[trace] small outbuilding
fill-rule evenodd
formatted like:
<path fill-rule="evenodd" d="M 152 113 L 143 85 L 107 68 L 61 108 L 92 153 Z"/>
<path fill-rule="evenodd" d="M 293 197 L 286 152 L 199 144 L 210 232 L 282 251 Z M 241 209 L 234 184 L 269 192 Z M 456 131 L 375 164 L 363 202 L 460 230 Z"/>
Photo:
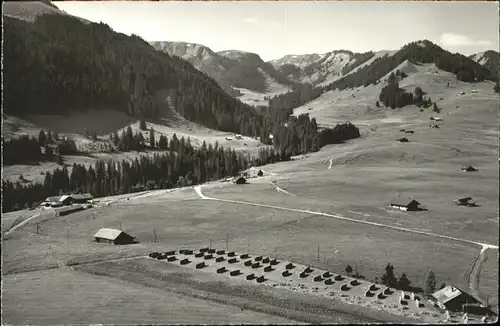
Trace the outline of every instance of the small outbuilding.
<path fill-rule="evenodd" d="M 475 304 L 480 303 L 477 299 L 458 288 L 452 285 L 448 285 L 431 295 L 437 300 L 437 304 L 443 309 L 446 309 L 453 312 L 459 312 L 463 310 L 463 305 L 470 304 Z"/>
<path fill-rule="evenodd" d="M 418 201 L 411 199 L 402 199 L 398 198 L 398 199 L 393 200 L 390 205 L 390 206 L 401 210 L 408 211 L 416 211 L 421 209 L 420 205 L 421 205 Z"/>
<path fill-rule="evenodd" d="M 94 236 L 95 242 L 100 243 L 107 243 L 117 245 L 123 245 L 136 243 L 135 238 L 121 230 L 106 228 L 101 228 Z"/>
<path fill-rule="evenodd" d="M 246 183 L 246 178 L 242 176 L 239 177 L 233 181 L 236 184 L 246 184 L 247 182 Z"/>
<path fill-rule="evenodd" d="M 471 166 L 466 166 L 468 167 L 462 167 L 460 170 L 463 172 L 474 172 L 478 171 L 477 169 Z"/>
<path fill-rule="evenodd" d="M 457 205 L 463 206 L 472 207 L 476 206 L 476 204 L 474 200 L 470 197 L 463 197 L 465 198 L 460 198 L 455 200 L 454 203 Z"/>
<path fill-rule="evenodd" d="M 48 207 L 59 207 L 63 205 L 60 202 L 61 196 L 50 196 L 52 197 L 48 197 L 39 205 L 43 206 Z"/>

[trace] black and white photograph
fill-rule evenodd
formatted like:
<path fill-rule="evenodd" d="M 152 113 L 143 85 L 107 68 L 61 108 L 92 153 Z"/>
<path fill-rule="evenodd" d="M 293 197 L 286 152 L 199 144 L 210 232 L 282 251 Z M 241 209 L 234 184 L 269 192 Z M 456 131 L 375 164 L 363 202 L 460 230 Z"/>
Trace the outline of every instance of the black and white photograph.
<path fill-rule="evenodd" d="M 495 324 L 498 320 L 500 111 L 499 2 L 493 1 L 8 1 L 2 3 L 2 147 L 1 286 L 2 325 L 106 325 L 447 324 Z"/>

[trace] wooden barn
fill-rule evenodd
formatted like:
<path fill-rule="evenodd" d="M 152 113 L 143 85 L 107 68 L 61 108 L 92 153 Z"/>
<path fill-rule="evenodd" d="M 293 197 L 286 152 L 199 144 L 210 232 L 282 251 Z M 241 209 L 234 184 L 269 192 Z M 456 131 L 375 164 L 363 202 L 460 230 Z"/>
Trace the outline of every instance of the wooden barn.
<path fill-rule="evenodd" d="M 463 311 L 464 305 L 475 304 L 479 304 L 480 302 L 472 296 L 468 294 L 456 287 L 451 285 L 447 285 L 442 289 L 432 294 L 432 296 L 436 299 L 438 304 L 442 309 L 446 309 L 453 312 L 459 312 Z"/>
<path fill-rule="evenodd" d="M 421 205 L 418 201 L 410 199 L 403 199 L 397 198 L 391 202 L 390 206 L 401 210 L 408 211 L 416 211 L 421 209 L 420 205 Z"/>
<path fill-rule="evenodd" d="M 107 243 L 117 245 L 124 245 L 129 244 L 136 243 L 135 238 L 131 236 L 123 231 L 115 229 L 105 228 L 101 228 L 94 236 L 95 242 L 100 243 Z"/>

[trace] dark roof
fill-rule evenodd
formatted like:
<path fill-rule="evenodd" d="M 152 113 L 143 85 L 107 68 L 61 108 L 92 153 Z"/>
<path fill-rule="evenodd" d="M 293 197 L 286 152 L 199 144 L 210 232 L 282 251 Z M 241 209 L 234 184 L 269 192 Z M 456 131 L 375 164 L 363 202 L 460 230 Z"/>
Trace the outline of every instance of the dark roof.
<path fill-rule="evenodd" d="M 73 194 L 69 195 L 72 199 L 77 200 L 88 200 L 93 199 L 93 197 L 92 195 L 88 193 L 83 193 L 85 194 Z"/>
<path fill-rule="evenodd" d="M 478 300 L 473 296 L 459 288 L 453 285 L 447 285 L 442 289 L 432 294 L 432 296 L 440 302 L 440 303 L 445 304 L 458 297 L 463 294 L 467 297 L 467 301 L 468 300 L 474 301 L 470 303 L 474 303 L 475 300 L 475 302 L 480 303 L 480 301 Z"/>
<path fill-rule="evenodd" d="M 453 286 L 449 285 L 447 286 L 446 286 L 442 289 L 432 294 L 432 296 L 436 299 L 441 303 L 444 304 L 452 300 L 462 294 L 463 292 L 459 289 Z"/>
<path fill-rule="evenodd" d="M 420 205 L 421 204 L 417 201 L 412 199 L 398 198 L 397 198 L 392 201 L 391 200 L 391 205 L 398 206 L 402 206 L 407 207 L 414 202 L 418 205 Z"/>
<path fill-rule="evenodd" d="M 96 238 L 101 238 L 110 240 L 114 241 L 115 240 L 122 234 L 124 234 L 130 237 L 132 237 L 129 235 L 121 230 L 106 228 L 102 228 L 93 236 Z"/>

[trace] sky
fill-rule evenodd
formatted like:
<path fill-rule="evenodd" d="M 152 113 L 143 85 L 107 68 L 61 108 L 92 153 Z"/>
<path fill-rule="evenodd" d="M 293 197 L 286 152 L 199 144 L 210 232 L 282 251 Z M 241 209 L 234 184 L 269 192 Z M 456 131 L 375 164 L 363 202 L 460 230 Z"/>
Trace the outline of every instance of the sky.
<path fill-rule="evenodd" d="M 96 22 L 104 22 L 117 32 L 138 35 L 147 41 L 180 41 L 205 45 L 214 51 L 238 50 L 256 53 L 264 60 L 273 60 L 288 54 L 324 53 L 341 49 L 361 52 L 398 49 L 409 42 L 427 39 L 452 52 L 458 52 L 467 55 L 491 49 L 499 51 L 499 11 L 497 2 L 444 2 L 422 1 L 418 2 L 338 1 L 317 1 L 309 2 L 281 1 L 175 2 L 124 2 L 118 1 L 102 2 L 54 1 L 55 5 L 70 14 Z"/>

